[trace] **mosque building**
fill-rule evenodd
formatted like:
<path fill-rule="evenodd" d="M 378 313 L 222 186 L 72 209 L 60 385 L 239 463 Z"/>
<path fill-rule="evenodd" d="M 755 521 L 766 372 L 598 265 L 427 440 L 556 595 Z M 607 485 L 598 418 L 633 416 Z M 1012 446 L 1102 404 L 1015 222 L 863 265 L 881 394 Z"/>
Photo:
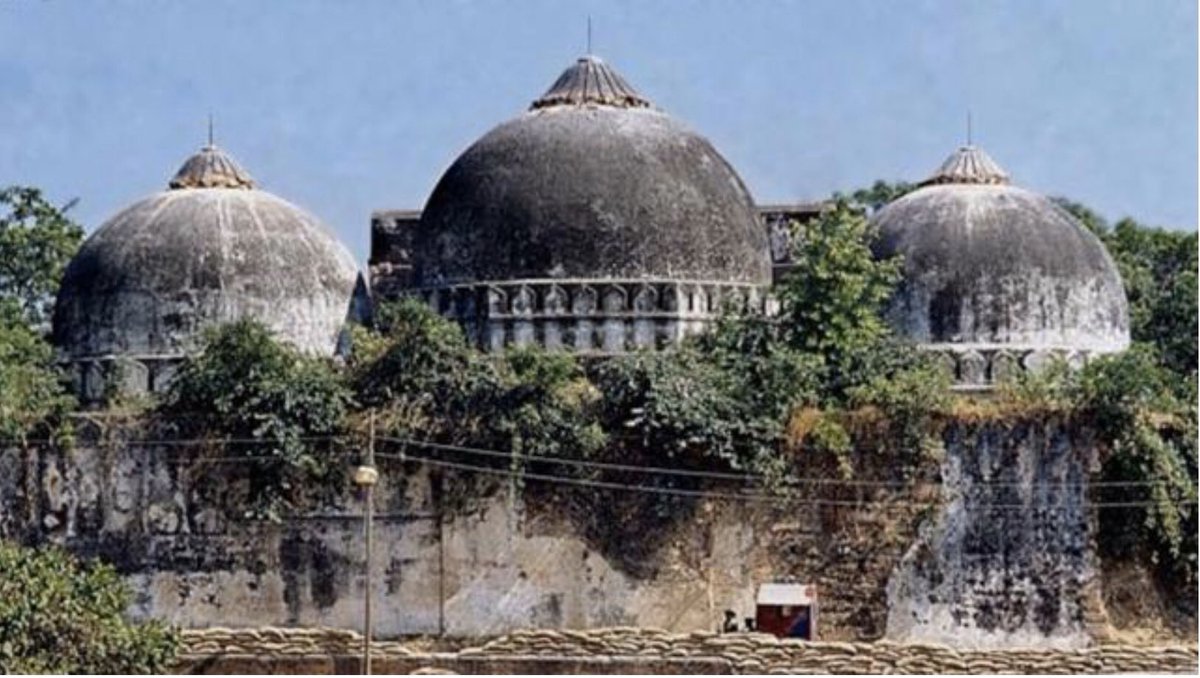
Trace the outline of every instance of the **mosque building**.
<path fill-rule="evenodd" d="M 757 206 L 739 175 L 709 141 L 653 105 L 606 62 L 589 55 L 578 59 L 523 113 L 491 130 L 453 161 L 421 211 L 382 210 L 371 215 L 371 293 L 382 300 L 414 295 L 461 324 L 474 343 L 487 350 L 531 344 L 602 356 L 640 349 L 662 349 L 706 328 L 728 304 L 771 311 L 771 285 L 790 268 L 786 223 L 818 215 L 821 203 Z M 365 317 L 366 291 L 350 253 L 314 216 L 261 189 L 231 157 L 210 144 L 187 160 L 166 189 L 123 209 L 90 237 L 67 269 L 54 314 L 54 338 L 85 402 L 97 400 L 116 372 L 129 391 L 162 391 L 181 358 L 196 348 L 206 328 L 242 318 L 257 318 L 295 346 L 314 354 L 333 355 L 346 320 Z M 917 189 L 871 216 L 881 235 L 874 251 L 881 257 L 903 254 L 904 276 L 887 314 L 898 333 L 943 356 L 960 389 L 984 388 L 1017 369 L 1034 369 L 1057 355 L 1079 364 L 1093 354 L 1120 351 L 1129 344 L 1128 311 L 1118 270 L 1097 237 L 1044 196 L 1011 185 L 1007 174 L 978 147 L 960 148 Z"/>

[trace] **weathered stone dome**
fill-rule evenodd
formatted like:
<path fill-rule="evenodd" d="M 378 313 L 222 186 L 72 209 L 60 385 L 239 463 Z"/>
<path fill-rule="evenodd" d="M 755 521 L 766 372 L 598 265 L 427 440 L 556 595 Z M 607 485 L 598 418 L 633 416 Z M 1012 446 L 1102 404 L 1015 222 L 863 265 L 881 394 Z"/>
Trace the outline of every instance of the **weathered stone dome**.
<path fill-rule="evenodd" d="M 896 330 L 922 344 L 960 349 L 1012 349 L 1017 351 L 1112 352 L 1124 349 L 1130 341 L 1126 299 L 1118 271 L 1102 243 L 1073 217 L 1044 196 L 1010 185 L 1008 176 L 983 150 L 970 146 L 959 149 L 920 188 L 882 208 L 872 219 L 881 232 L 876 251 L 879 256 L 904 255 L 904 277 L 888 313 Z"/>
<path fill-rule="evenodd" d="M 56 304 L 53 325 L 55 344 L 69 361 L 106 360 L 121 356 L 143 365 L 179 357 L 196 348 L 206 327 L 250 317 L 261 321 L 286 341 L 313 354 L 332 355 L 356 289 L 357 267 L 351 254 L 314 216 L 271 194 L 255 188 L 253 180 L 230 156 L 210 145 L 188 159 L 170 183 L 171 188 L 142 199 L 115 215 L 90 236 L 66 270 Z"/>
<path fill-rule="evenodd" d="M 599 58 L 579 58 L 526 113 L 493 129 L 465 151 L 446 172 L 429 198 L 414 240 L 414 284 L 427 287 L 493 280 L 548 279 L 631 279 L 660 278 L 764 283 L 770 282 L 770 260 L 766 233 L 758 222 L 750 194 L 734 170 L 707 140 L 655 108 Z"/>

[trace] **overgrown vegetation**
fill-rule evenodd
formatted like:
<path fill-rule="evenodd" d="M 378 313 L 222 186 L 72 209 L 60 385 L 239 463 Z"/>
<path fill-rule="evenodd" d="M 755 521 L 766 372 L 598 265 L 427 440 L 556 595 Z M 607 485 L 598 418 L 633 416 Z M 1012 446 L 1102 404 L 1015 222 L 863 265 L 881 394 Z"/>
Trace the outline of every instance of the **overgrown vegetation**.
<path fill-rule="evenodd" d="M 343 491 L 347 485 L 345 464 L 335 437 L 341 432 L 350 402 L 350 393 L 329 361 L 302 355 L 293 348 L 276 342 L 266 328 L 254 321 L 239 321 L 210 332 L 203 352 L 184 360 L 160 409 L 165 429 L 182 438 L 210 437 L 209 456 L 246 460 L 244 464 L 220 463 L 209 469 L 224 478 L 237 475 L 246 486 L 245 505 L 250 516 L 277 520 L 289 509 L 326 499 Z"/>
<path fill-rule="evenodd" d="M 41 328 L 50 320 L 55 296 L 67 265 L 82 243 L 84 233 L 82 227 L 70 219 L 67 214 L 74 202 L 60 207 L 50 203 L 36 187 L 11 186 L 0 190 L 0 273 L 0 308 L 6 316 L 15 312 L 30 327 Z"/>
<path fill-rule="evenodd" d="M 33 433 L 69 435 L 69 427 L 62 427 L 62 415 L 73 407 L 73 401 L 61 386 L 62 374 L 53 362 L 53 350 L 46 337 L 54 299 L 66 266 L 82 242 L 83 229 L 66 216 L 71 204 L 59 208 L 46 200 L 37 188 L 12 186 L 0 190 L 0 439 L 23 440 Z"/>
<path fill-rule="evenodd" d="M 131 593 L 112 567 L 98 563 L 82 563 L 58 547 L 28 548 L 0 540 L 0 637 L 0 672 L 24 674 L 42 673 L 63 674 L 156 674 L 167 672 L 179 646 L 178 633 L 158 622 L 136 624 L 125 619 L 124 614 L 131 601 Z"/>
<path fill-rule="evenodd" d="M 1060 369 L 1054 389 L 1066 393 L 1083 418 L 1097 427 L 1108 450 L 1100 480 L 1133 484 L 1118 498 L 1133 504 L 1145 502 L 1150 506 L 1117 507 L 1100 512 L 1102 556 L 1127 559 L 1132 554 L 1146 558 L 1157 566 L 1159 573 L 1193 602 L 1196 596 L 1197 574 L 1197 330 L 1197 232 L 1182 232 L 1148 227 L 1126 217 L 1113 226 L 1087 207 L 1065 199 L 1057 199 L 1058 204 L 1078 218 L 1103 241 L 1120 270 L 1129 303 L 1132 348 L 1124 354 L 1095 361 L 1077 375 Z"/>

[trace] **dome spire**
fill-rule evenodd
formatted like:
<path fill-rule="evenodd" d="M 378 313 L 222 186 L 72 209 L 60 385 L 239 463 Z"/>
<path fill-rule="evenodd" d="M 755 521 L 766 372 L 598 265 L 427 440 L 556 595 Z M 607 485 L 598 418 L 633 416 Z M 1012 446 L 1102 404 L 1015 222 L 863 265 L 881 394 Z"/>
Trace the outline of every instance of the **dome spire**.
<path fill-rule="evenodd" d="M 955 184 L 971 184 L 1002 185 L 1010 183 L 1010 177 L 986 152 L 969 142 L 950 155 L 932 175 L 923 181 L 920 185 Z M 968 138 L 970 134 L 970 119 L 968 114 Z"/>
<path fill-rule="evenodd" d="M 613 69 L 599 58 L 592 55 L 588 54 L 579 58 L 573 65 L 567 68 L 544 94 L 532 103 L 531 110 L 562 105 L 601 105 L 625 108 L 648 108 L 652 106 L 651 102 L 642 96 Z"/>
<path fill-rule="evenodd" d="M 212 117 L 210 113 L 208 124 L 208 143 L 197 153 L 188 158 L 169 182 L 169 188 L 174 189 L 205 188 L 227 188 L 252 189 L 256 186 L 253 178 L 228 154 L 214 145 Z"/>

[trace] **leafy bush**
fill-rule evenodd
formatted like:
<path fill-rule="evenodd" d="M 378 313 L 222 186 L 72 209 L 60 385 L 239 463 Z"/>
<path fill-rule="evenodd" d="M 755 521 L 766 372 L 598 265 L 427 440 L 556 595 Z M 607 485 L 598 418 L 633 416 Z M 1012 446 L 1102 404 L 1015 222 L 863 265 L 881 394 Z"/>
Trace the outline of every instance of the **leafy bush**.
<path fill-rule="evenodd" d="M 842 357 L 871 346 L 888 336 L 889 330 L 880 313 L 900 278 L 899 259 L 877 260 L 871 252 L 871 243 L 876 234 L 867 219 L 846 201 L 838 200 L 818 217 L 808 221 L 793 224 L 793 267 L 774 291 L 780 302 L 779 318 L 789 345 L 794 348 L 824 355 L 833 370 L 843 368 Z"/>
<path fill-rule="evenodd" d="M 277 343 L 264 325 L 245 319 L 218 328 L 209 334 L 202 352 L 183 361 L 160 411 L 174 430 L 185 437 L 200 436 L 214 438 L 213 449 L 223 456 L 244 457 L 247 464 L 231 467 L 247 471 L 249 514 L 277 521 L 284 510 L 323 499 L 347 486 L 344 477 L 346 466 L 329 438 L 339 435 L 351 398 L 329 361 L 305 356 L 291 347 Z M 222 439 L 237 439 L 226 444 Z"/>
<path fill-rule="evenodd" d="M 474 349 L 467 341 L 458 325 L 441 317 L 417 299 L 405 299 L 393 304 L 383 304 L 378 312 L 379 333 L 361 332 L 357 334 L 350 365 L 350 379 L 355 398 L 361 406 L 380 410 L 383 430 L 448 443 L 479 442 L 489 412 L 493 411 L 501 388 L 501 376 L 494 361 Z"/>
<path fill-rule="evenodd" d="M 1077 399 L 1080 412 L 1098 429 L 1109 449 L 1101 475 L 1102 481 L 1140 483 L 1127 491 L 1102 497 L 1109 502 L 1146 503 L 1146 507 L 1117 507 L 1101 512 L 1102 543 L 1108 554 L 1130 550 L 1149 554 L 1163 565 L 1167 574 L 1194 588 L 1196 577 L 1197 425 L 1195 407 L 1177 398 L 1172 387 L 1172 374 L 1160 367 L 1156 349 L 1145 344 L 1133 346 L 1127 353 L 1096 359 L 1078 375 Z"/>
<path fill-rule="evenodd" d="M 82 563 L 56 547 L 31 549 L 0 541 L 0 659 L 0 671 L 6 673 L 90 673 L 94 674 L 163 673 L 168 670 L 179 646 L 178 634 L 158 622 L 135 624 L 125 619 L 123 615 L 131 600 L 130 592 L 110 565 Z"/>
<path fill-rule="evenodd" d="M 607 443 L 607 437 L 598 420 L 600 393 L 587 378 L 574 356 L 531 347 L 507 352 L 502 363 L 504 378 L 502 392 L 495 402 L 496 408 L 491 416 L 492 442 L 512 452 L 515 457 L 590 458 Z"/>
<path fill-rule="evenodd" d="M 82 242 L 84 230 L 65 215 L 70 206 L 57 207 L 48 202 L 37 188 L 12 186 L 0 190 L 0 439 L 20 439 L 68 411 L 75 404 L 63 387 L 63 376 L 53 360 L 53 350 L 44 336 L 56 293 L 65 267 Z M 57 426 L 54 434 L 69 435 L 69 426 Z"/>
<path fill-rule="evenodd" d="M 744 471 L 761 471 L 775 448 L 781 422 L 770 415 L 754 411 L 748 402 L 739 398 L 733 376 L 693 347 L 684 347 L 677 351 L 664 353 L 638 353 L 614 358 L 598 366 L 594 379 L 603 397 L 604 425 L 620 443 L 625 458 L 650 457 L 658 463 L 689 468 L 725 468 Z"/>
<path fill-rule="evenodd" d="M 359 333 L 351 363 L 351 379 L 358 401 L 376 411 L 383 433 L 418 440 L 417 451 L 444 461 L 504 469 L 506 459 L 441 448 L 421 447 L 421 441 L 510 453 L 506 469 L 514 472 L 513 487 L 523 486 L 523 473 L 540 457 L 588 458 L 603 446 L 607 438 L 597 419 L 598 394 L 573 355 L 532 347 L 490 356 L 472 348 L 456 324 L 442 317 L 415 299 L 382 306 L 380 333 Z M 463 507 L 474 506 L 467 495 L 480 493 L 488 478 L 441 470 L 438 475 L 450 485 L 444 500 Z M 560 474 L 563 468 L 555 466 L 545 471 Z"/>
<path fill-rule="evenodd" d="M 53 349 L 46 341 L 30 328 L 13 308 L 7 313 L 0 307 L 0 438 L 7 440 L 23 439 L 40 425 L 69 411 L 75 401 L 64 392 L 60 370 L 53 362 Z"/>
<path fill-rule="evenodd" d="M 1041 372 L 1020 374 L 1002 389 L 1001 400 L 1035 410 L 1070 414 L 1096 432 L 1103 448 L 1102 467 L 1091 499 L 1106 506 L 1099 511 L 1100 551 L 1108 558 L 1144 557 L 1159 565 L 1161 575 L 1195 594 L 1197 546 L 1197 422 L 1194 402 L 1177 397 L 1176 375 L 1164 367 L 1154 346 L 1136 342 L 1127 352 L 1095 358 L 1081 370 L 1073 370 L 1060 360 Z"/>

